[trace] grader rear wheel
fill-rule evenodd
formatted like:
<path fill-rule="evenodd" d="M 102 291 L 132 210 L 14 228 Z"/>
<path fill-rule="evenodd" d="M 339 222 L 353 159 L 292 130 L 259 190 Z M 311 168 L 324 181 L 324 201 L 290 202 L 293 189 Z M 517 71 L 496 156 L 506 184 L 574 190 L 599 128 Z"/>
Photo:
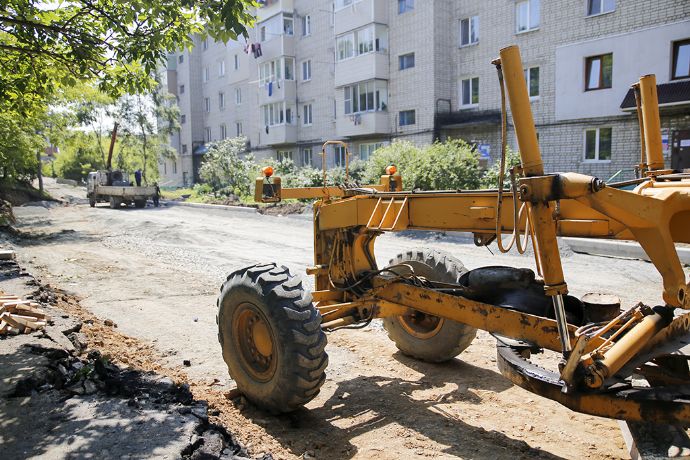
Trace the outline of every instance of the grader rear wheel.
<path fill-rule="evenodd" d="M 118 209 L 121 207 L 122 201 L 120 198 L 118 198 L 111 196 L 109 200 L 109 205 L 111 209 Z"/>
<path fill-rule="evenodd" d="M 326 337 L 320 327 L 321 317 L 312 304 L 311 294 L 303 289 L 301 279 L 290 274 L 287 268 L 272 263 L 252 266 L 232 273 L 222 287 L 218 302 L 218 314 L 216 318 L 219 329 L 218 337 L 230 375 L 235 381 L 239 390 L 252 402 L 272 412 L 290 412 L 307 403 L 315 397 L 324 381 L 328 358 L 325 351 Z"/>
<path fill-rule="evenodd" d="M 458 355 L 469 346 L 476 334 L 476 329 L 459 323 L 435 316 L 416 311 L 408 315 L 384 318 L 383 324 L 389 336 L 403 354 L 428 362 L 441 362 L 449 360 Z M 417 249 L 397 255 L 390 263 L 391 269 L 400 274 L 410 273 L 412 269 L 416 275 L 424 277 L 431 280 L 450 283 L 457 283 L 462 275 L 467 271 L 461 262 L 447 253 L 430 249 Z"/>

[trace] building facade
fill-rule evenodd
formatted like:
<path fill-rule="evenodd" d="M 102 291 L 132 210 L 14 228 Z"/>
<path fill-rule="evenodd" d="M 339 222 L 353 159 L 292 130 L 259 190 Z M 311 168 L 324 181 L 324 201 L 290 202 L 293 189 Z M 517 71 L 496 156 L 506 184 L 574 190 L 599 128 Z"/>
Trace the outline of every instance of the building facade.
<path fill-rule="evenodd" d="M 639 162 L 639 134 L 630 86 L 643 74 L 655 73 L 659 87 L 664 155 L 669 165 L 683 165 L 690 145 L 690 2 L 661 0 L 653 5 L 639 0 L 587 0 L 542 2 L 538 0 L 272 0 L 257 10 L 257 21 L 248 38 L 226 44 L 197 40 L 194 47 L 171 55 L 165 74 L 169 91 L 179 97 L 181 132 L 170 140 L 179 156 L 161 162 L 162 185 L 188 185 L 198 180 L 198 168 L 208 143 L 241 134 L 247 137 L 250 150 L 257 157 L 290 158 L 298 165 L 321 167 L 320 144 L 329 139 L 345 140 L 355 158 L 367 159 L 376 148 L 397 139 L 406 139 L 421 145 L 452 136 L 473 143 L 487 163 L 495 160 L 500 153 L 500 89 L 492 61 L 502 47 L 516 43 L 521 48 L 534 116 L 547 171 L 576 171 L 604 178 L 631 179 L 634 165 Z M 344 152 L 327 152 L 328 166 L 343 164 Z M 508 125 L 508 144 L 515 148 L 514 132 Z"/>

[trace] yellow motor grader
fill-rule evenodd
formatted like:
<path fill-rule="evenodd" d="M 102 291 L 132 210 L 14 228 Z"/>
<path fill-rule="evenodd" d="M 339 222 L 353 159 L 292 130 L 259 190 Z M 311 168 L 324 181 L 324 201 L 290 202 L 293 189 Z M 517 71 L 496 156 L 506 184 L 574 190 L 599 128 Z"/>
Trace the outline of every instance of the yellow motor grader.
<path fill-rule="evenodd" d="M 517 385 L 580 412 L 627 421 L 640 421 L 690 426 L 690 373 L 684 348 L 690 340 L 690 289 L 674 243 L 690 243 L 690 175 L 664 170 L 655 76 L 644 76 L 633 87 L 637 96 L 642 148 L 638 179 L 612 184 L 578 173 L 545 174 L 531 110 L 519 49 L 513 45 L 501 50 L 497 65 L 503 104 L 503 138 L 505 143 L 507 93 L 522 163 L 509 171 L 510 186 L 504 192 L 505 146 L 503 150 L 498 190 L 403 191 L 402 176 L 391 167 L 377 185 L 285 188 L 269 169 L 256 182 L 256 201 L 273 202 L 289 198 L 314 198 L 314 263 L 306 272 L 315 277 L 315 289 L 308 293 L 299 278 L 277 263 L 259 264 L 233 272 L 222 286 L 218 304 L 219 341 L 232 378 L 246 398 L 273 412 L 292 411 L 314 398 L 324 381 L 327 362 L 325 331 L 363 326 L 378 317 L 402 353 L 425 361 L 440 362 L 454 358 L 469 346 L 479 328 L 496 336 L 500 372 Z M 557 242 L 557 236 L 636 240 L 663 278 L 658 305 L 622 305 L 610 296 L 587 296 L 580 299 L 568 294 Z M 523 253 L 529 244 L 534 253 L 536 271 L 507 267 L 485 267 L 468 270 L 452 255 L 433 250 L 408 250 L 385 267 L 378 266 L 373 247 L 379 234 L 408 230 L 472 232 L 478 247 L 496 242 L 503 252 L 513 244 Z M 556 354 L 551 370 L 540 365 L 537 354 L 550 350 Z M 503 234 L 510 234 L 510 243 L 503 243 Z"/>

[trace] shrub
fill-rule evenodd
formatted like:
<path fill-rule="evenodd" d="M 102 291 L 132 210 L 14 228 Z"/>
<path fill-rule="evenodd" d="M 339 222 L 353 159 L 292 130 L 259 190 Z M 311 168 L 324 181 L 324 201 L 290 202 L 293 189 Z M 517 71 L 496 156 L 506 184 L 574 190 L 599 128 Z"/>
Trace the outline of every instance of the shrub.
<path fill-rule="evenodd" d="M 232 193 L 241 197 L 248 196 L 251 191 L 251 186 L 256 176 L 256 165 L 252 155 L 246 155 L 246 137 L 236 137 L 210 144 L 199 173 L 204 182 L 215 191 L 223 190 L 225 194 Z"/>
<path fill-rule="evenodd" d="M 500 169 L 500 158 L 498 158 L 490 168 L 486 172 L 482 178 L 481 183 L 482 188 L 487 188 L 494 189 L 498 188 L 498 180 Z M 506 155 L 506 172 L 504 182 L 504 188 L 509 188 L 510 184 L 509 177 L 509 169 L 520 164 L 521 160 L 519 152 L 517 152 L 507 148 Z"/>

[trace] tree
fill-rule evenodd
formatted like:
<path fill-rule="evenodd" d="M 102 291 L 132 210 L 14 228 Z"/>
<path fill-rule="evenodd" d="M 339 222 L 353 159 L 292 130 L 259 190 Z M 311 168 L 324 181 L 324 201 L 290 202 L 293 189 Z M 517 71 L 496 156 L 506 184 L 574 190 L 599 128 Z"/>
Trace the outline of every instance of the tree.
<path fill-rule="evenodd" d="M 256 174 L 256 165 L 252 156 L 246 154 L 246 145 L 247 139 L 243 137 L 235 137 L 208 145 L 208 151 L 204 156 L 204 160 L 199 172 L 201 179 L 216 191 L 223 191 L 240 196 L 246 196 L 250 194 L 251 186 Z"/>
<path fill-rule="evenodd" d="M 57 88 L 74 86 L 81 81 L 96 81 L 103 92 L 115 97 L 125 92 L 134 93 L 156 87 L 152 77 L 167 51 L 191 46 L 194 34 L 208 34 L 215 39 L 226 41 L 246 34 L 245 24 L 252 24 L 251 8 L 255 4 L 250 0 L 144 0 L 129 2 L 117 0 L 76 0 L 67 2 L 46 0 L 2 0 L 0 4 L 0 98 L 13 107 L 24 110 L 54 93 Z"/>

